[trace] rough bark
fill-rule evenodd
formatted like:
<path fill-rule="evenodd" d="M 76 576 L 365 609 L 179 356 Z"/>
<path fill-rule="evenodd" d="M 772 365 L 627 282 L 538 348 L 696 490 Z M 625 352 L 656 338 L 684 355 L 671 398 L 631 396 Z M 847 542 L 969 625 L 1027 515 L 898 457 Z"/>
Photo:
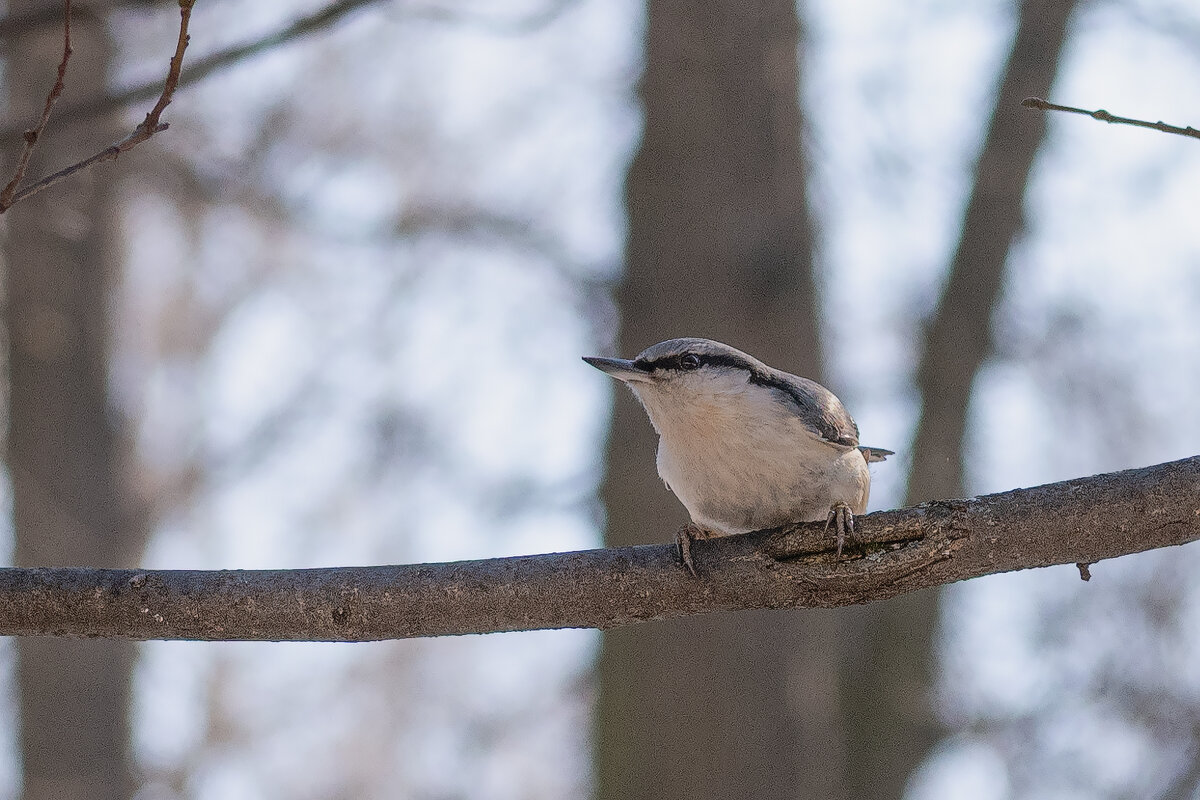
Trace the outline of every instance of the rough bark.
<path fill-rule="evenodd" d="M 799 31 L 795 3 L 785 0 L 703 3 L 650 0 L 647 9 L 646 60 L 640 90 L 645 117 L 643 137 L 626 179 L 626 205 L 629 224 L 625 276 L 616 296 L 622 320 L 618 351 L 625 356 L 671 336 L 700 335 L 724 341 L 787 370 L 819 379 L 818 305 L 812 278 L 813 235 L 807 209 L 798 82 Z M 828 691 L 797 672 L 837 675 L 835 639 L 824 613 L 802 619 L 778 612 L 763 611 L 628 628 L 606 635 L 601 649 L 596 736 L 596 796 L 602 800 L 797 796 L 797 786 L 835 786 L 839 761 L 830 727 Z M 654 436 L 643 412 L 626 392 L 618 390 L 603 494 L 607 508 L 607 542 L 621 545 L 668 540 L 687 517 L 654 472 Z M 669 550 L 660 548 L 665 567 L 671 575 Z"/>
<path fill-rule="evenodd" d="M 567 627 L 602 628 L 735 609 L 825 608 L 872 602 L 957 580 L 1025 568 L 1096 561 L 1200 539 L 1200 458 L 1196 458 L 964 500 L 941 501 L 862 516 L 849 558 L 838 561 L 831 536 L 817 523 L 696 542 L 694 553 L 700 577 L 695 579 L 682 568 L 672 545 L 650 545 L 442 564 L 259 571 L 163 571 L 62 568 L 0 568 L 0 635 L 106 636 L 151 639 L 357 641 Z"/>
<path fill-rule="evenodd" d="M 142 538 L 121 512 L 114 416 L 108 403 L 106 313 L 115 221 L 104 173 L 81 174 L 69 185 L 28 199 L 6 215 L 4 320 L 7 334 L 8 420 L 6 459 L 11 479 L 15 536 L 14 563 L 26 565 L 113 565 L 133 561 Z M 129 683 L 135 651 L 133 643 L 31 639 L 18 642 L 16 664 L 24 800 L 126 800 L 134 790 L 127 756 Z M 37 119 L 63 50 L 62 29 L 47 27 L 15 41 L 4 53 L 9 100 L 5 109 L 28 125 Z M 72 34 L 74 53 L 66 77 L 66 98 L 103 92 L 110 50 L 102 23 L 77 19 Z M 52 120 L 38 144 L 36 170 L 71 162 L 116 138 L 116 127 L 102 119 L 83 129 L 64 129 Z M 9 3 L 11 14 L 37 9 L 42 3 Z"/>

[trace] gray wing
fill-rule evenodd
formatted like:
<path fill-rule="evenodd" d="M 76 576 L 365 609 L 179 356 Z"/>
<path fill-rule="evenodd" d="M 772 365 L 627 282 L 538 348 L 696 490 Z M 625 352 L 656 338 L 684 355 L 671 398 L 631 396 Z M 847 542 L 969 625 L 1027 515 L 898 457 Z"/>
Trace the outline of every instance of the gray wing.
<path fill-rule="evenodd" d="M 807 379 L 799 378 L 795 380 L 796 386 L 790 394 L 799 407 L 801 415 L 823 439 L 836 444 L 853 447 L 859 444 L 859 433 L 856 423 L 840 401 L 833 393 L 816 383 Z"/>
<path fill-rule="evenodd" d="M 838 398 L 830 391 L 814 381 L 774 370 L 766 370 L 751 374 L 751 382 L 766 386 L 775 390 L 781 402 L 790 407 L 796 415 L 815 433 L 828 442 L 847 447 L 857 447 L 859 442 L 857 425 Z"/>

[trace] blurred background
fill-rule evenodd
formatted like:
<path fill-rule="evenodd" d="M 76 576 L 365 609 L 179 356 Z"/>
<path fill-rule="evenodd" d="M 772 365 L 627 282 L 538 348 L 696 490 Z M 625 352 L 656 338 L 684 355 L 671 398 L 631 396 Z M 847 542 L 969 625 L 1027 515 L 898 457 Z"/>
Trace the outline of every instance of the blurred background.
<path fill-rule="evenodd" d="M 227 568 L 294 567 L 467 559 L 670 539 L 685 514 L 653 473 L 653 433 L 634 401 L 578 356 L 633 353 L 672 335 L 710 335 L 832 387 L 857 417 L 864 442 L 900 453 L 874 469 L 873 509 L 1036 484 L 1200 453 L 1200 228 L 1194 220 L 1200 144 L 1181 137 L 1021 109 L 1026 95 L 1183 125 L 1200 121 L 1200 12 L 1183 0 L 883 3 L 576 0 L 199 0 L 181 89 L 164 117 L 172 128 L 124 156 L 20 204 L 1 219 L 6 356 L 4 514 L 0 545 L 12 564 Z M 1103 562 L 1084 585 L 1073 566 L 996 576 L 859 609 L 719 615 L 598 633 L 561 631 L 351 645 L 0 640 L 0 799 L 482 798 L 1197 798 L 1200 788 L 1200 552 L 1193 547 Z M 67 91 L 36 155 L 33 177 L 94 153 L 132 129 L 157 97 L 178 27 L 177 4 L 155 0 L 77 2 Z M 61 3 L 9 0 L 0 19 L 5 181 L 61 58 Z"/>

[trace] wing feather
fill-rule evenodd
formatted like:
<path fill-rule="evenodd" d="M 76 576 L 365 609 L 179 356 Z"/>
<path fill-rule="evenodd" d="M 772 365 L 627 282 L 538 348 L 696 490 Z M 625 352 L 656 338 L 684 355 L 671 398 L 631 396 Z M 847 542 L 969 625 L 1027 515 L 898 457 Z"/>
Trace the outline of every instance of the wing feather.
<path fill-rule="evenodd" d="M 837 397 L 827 389 L 813 381 L 768 368 L 751 373 L 750 381 L 774 389 L 781 402 L 790 407 L 796 415 L 816 434 L 826 441 L 843 447 L 858 447 L 859 433 L 856 423 Z"/>

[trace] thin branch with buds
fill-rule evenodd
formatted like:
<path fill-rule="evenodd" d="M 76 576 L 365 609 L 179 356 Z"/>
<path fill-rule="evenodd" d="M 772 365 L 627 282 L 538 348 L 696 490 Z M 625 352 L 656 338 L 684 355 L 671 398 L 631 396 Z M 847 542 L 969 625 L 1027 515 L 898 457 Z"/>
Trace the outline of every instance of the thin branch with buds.
<path fill-rule="evenodd" d="M 1091 111 L 1084 109 L 1052 103 L 1036 97 L 1029 97 L 1022 101 L 1022 106 L 1045 111 L 1057 111 L 1084 115 L 1100 121 L 1112 124 L 1122 124 L 1146 128 L 1166 133 L 1200 139 L 1200 130 L 1190 126 L 1182 127 L 1171 125 L 1161 121 L 1153 122 L 1114 115 L 1103 109 Z"/>
<path fill-rule="evenodd" d="M 59 71 L 59 79 L 47 102 L 47 107 L 38 127 L 26 133 L 26 147 L 18 173 L 0 197 L 0 215 L 15 204 L 97 164 L 115 159 L 156 134 L 167 129 L 169 125 L 160 121 L 161 115 L 171 100 L 180 78 L 184 53 L 190 40 L 188 29 L 192 10 L 195 0 L 178 0 L 180 11 L 180 26 L 175 52 L 170 61 L 167 75 L 159 98 L 145 118 L 127 137 L 92 156 L 47 176 L 20 190 L 16 190 L 34 145 L 49 117 L 49 111 L 61 90 L 67 57 L 70 53 L 69 34 L 69 5 L 68 1 L 66 44 L 64 59 Z"/>
<path fill-rule="evenodd" d="M 63 55 L 57 70 L 56 80 L 46 99 L 41 117 L 34 128 L 26 130 L 23 135 L 25 143 L 12 178 L 0 193 L 0 213 L 12 205 L 19 185 L 24 179 L 30 160 L 43 131 L 48 123 L 53 109 L 63 91 L 66 71 L 72 51 L 71 42 L 71 21 L 72 11 L 71 0 L 64 0 L 64 9 L 63 34 L 64 38 Z"/>

